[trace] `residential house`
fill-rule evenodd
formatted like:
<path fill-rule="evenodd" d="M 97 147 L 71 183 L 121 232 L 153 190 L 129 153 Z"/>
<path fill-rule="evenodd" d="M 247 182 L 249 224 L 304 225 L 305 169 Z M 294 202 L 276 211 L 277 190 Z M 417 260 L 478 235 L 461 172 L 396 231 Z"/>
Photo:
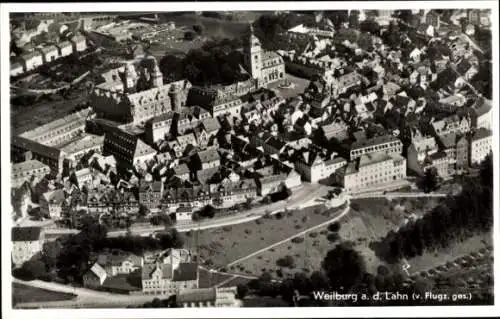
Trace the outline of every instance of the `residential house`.
<path fill-rule="evenodd" d="M 23 65 L 25 71 L 30 71 L 35 69 L 42 65 L 43 65 L 43 57 L 41 53 L 35 51 L 33 52 L 32 52 L 21 55 L 21 62 Z"/>
<path fill-rule="evenodd" d="M 174 172 L 174 175 L 181 179 L 185 180 L 189 180 L 190 174 L 190 170 L 188 166 L 184 163 L 180 164 L 173 168 Z"/>
<path fill-rule="evenodd" d="M 87 198 L 88 213 L 101 213 L 116 212 L 126 214 L 136 214 L 139 210 L 139 203 L 133 192 L 123 189 L 119 190 L 109 187 L 103 187 L 90 190 L 89 191 Z"/>
<path fill-rule="evenodd" d="M 351 161 L 362 156 L 363 155 L 383 151 L 390 153 L 394 153 L 401 154 L 403 146 L 402 142 L 398 138 L 391 135 L 381 135 L 383 136 L 378 136 L 368 139 L 361 139 L 356 141 L 352 143 L 348 147 L 349 157 Z"/>
<path fill-rule="evenodd" d="M 81 52 L 86 50 L 87 48 L 86 39 L 84 36 L 80 35 L 73 36 L 70 40 L 73 46 L 73 52 Z"/>
<path fill-rule="evenodd" d="M 282 186 L 284 186 L 287 178 L 287 175 L 282 173 L 283 174 L 273 175 L 269 175 L 261 177 L 257 179 L 258 193 L 261 196 L 265 196 L 280 191 Z"/>
<path fill-rule="evenodd" d="M 438 146 L 435 137 L 431 136 L 422 136 L 418 130 L 416 135 L 412 136 L 412 141 L 410 145 L 407 150 L 407 164 L 408 168 L 419 175 L 423 175 L 424 171 L 424 167 L 423 165 L 426 158 L 430 155 L 438 152 Z"/>
<path fill-rule="evenodd" d="M 43 59 L 43 62 L 46 63 L 52 62 L 59 58 L 59 52 L 58 48 L 54 45 L 47 45 L 49 46 L 45 46 L 40 49 L 39 50 L 42 55 Z"/>
<path fill-rule="evenodd" d="M 425 165 L 424 172 L 431 168 L 435 168 L 439 177 L 444 178 L 448 178 L 452 174 L 450 162 L 451 160 L 447 153 L 443 151 L 439 151 L 439 152 L 429 155 L 425 161 Z"/>
<path fill-rule="evenodd" d="M 160 207 L 162 196 L 163 198 L 163 181 L 157 181 L 149 182 L 142 180 L 139 186 L 139 203 L 149 208 L 150 210 L 157 209 Z"/>
<path fill-rule="evenodd" d="M 248 199 L 252 199 L 257 197 L 257 186 L 255 180 L 251 179 L 242 179 L 236 182 L 233 182 L 227 179 L 218 185 L 211 185 L 212 189 L 211 194 L 214 204 L 218 206 L 222 205 L 229 206 L 234 205 L 240 203 L 245 203 Z"/>
<path fill-rule="evenodd" d="M 11 195 L 11 202 L 13 211 L 13 215 L 20 218 L 27 217 L 30 210 L 36 206 L 32 201 L 32 192 L 31 187 L 28 182 L 24 182 L 21 186 L 17 188 L 12 190 Z"/>
<path fill-rule="evenodd" d="M 178 208 L 175 212 L 175 217 L 177 226 L 178 225 L 180 225 L 192 222 L 193 220 L 193 207 L 189 206 L 183 206 Z"/>
<path fill-rule="evenodd" d="M 73 180 L 80 189 L 84 186 L 88 186 L 92 183 L 93 177 L 91 170 L 88 168 L 83 168 L 81 169 L 73 172 L 72 177 Z"/>
<path fill-rule="evenodd" d="M 13 227 L 11 231 L 12 251 L 12 260 L 13 264 L 17 267 L 22 266 L 23 263 L 31 259 L 32 257 L 41 252 L 43 247 L 45 236 L 43 228 L 39 227 Z"/>
<path fill-rule="evenodd" d="M 287 175 L 285 182 L 285 186 L 290 189 L 298 187 L 302 185 L 301 175 L 294 169 L 291 169 L 289 173 Z"/>
<path fill-rule="evenodd" d="M 65 57 L 71 55 L 73 52 L 73 46 L 71 42 L 67 41 L 63 41 L 55 45 L 57 47 L 59 51 L 59 55 L 62 57 Z"/>
<path fill-rule="evenodd" d="M 470 165 L 477 165 L 481 163 L 492 150 L 492 131 L 485 128 L 480 128 L 474 132 L 470 139 L 470 152 L 469 150 Z"/>
<path fill-rule="evenodd" d="M 149 295 L 162 295 L 166 297 L 179 294 L 182 291 L 186 289 L 193 289 L 198 288 L 199 272 L 197 263 L 190 262 L 186 263 L 173 264 L 165 263 L 145 263 L 142 269 L 142 293 Z"/>
<path fill-rule="evenodd" d="M 180 136 L 177 137 L 177 141 L 179 144 L 180 147 L 184 152 L 188 146 L 188 145 L 197 146 L 197 144 L 195 136 L 193 133 L 188 133 L 190 134 L 187 134 Z"/>
<path fill-rule="evenodd" d="M 236 287 L 215 287 L 213 288 L 203 288 L 187 290 L 180 292 L 176 299 L 176 304 L 178 307 L 189 308 L 222 307 L 238 307 L 238 302 L 236 299 Z"/>
<path fill-rule="evenodd" d="M 329 141 L 332 139 L 335 139 L 339 141 L 342 141 L 348 138 L 348 126 L 342 121 L 335 121 L 329 124 L 322 125 L 320 129 L 325 139 Z"/>
<path fill-rule="evenodd" d="M 105 269 L 97 263 L 93 263 L 95 264 L 83 275 L 83 283 L 84 287 L 94 289 L 98 289 L 103 286 L 104 283 L 108 277 L 108 275 Z"/>
<path fill-rule="evenodd" d="M 189 207 L 200 208 L 212 203 L 212 194 L 209 185 L 204 185 L 196 186 L 189 187 L 172 187 L 164 191 L 164 194 L 162 202 L 162 207 L 168 209 L 175 214 L 177 208 L 182 207 Z"/>
<path fill-rule="evenodd" d="M 42 212 L 46 215 L 53 219 L 59 219 L 61 216 L 61 204 L 65 201 L 65 197 L 64 190 L 60 189 L 52 190 L 45 193 L 41 196 L 39 205 Z"/>
<path fill-rule="evenodd" d="M 21 63 L 17 62 L 10 64 L 10 76 L 14 77 L 24 73 L 23 65 Z"/>
<path fill-rule="evenodd" d="M 216 148 L 211 147 L 211 148 L 198 152 L 193 158 L 194 162 L 194 166 L 198 169 L 197 170 L 201 169 L 205 169 L 219 167 L 220 165 L 220 156 Z"/>
<path fill-rule="evenodd" d="M 123 129 L 116 127 L 107 132 L 105 135 L 103 147 L 103 152 L 105 156 L 109 155 L 113 155 L 116 160 L 128 165 L 141 166 L 154 159 L 157 152 L 138 137 L 143 132 L 135 131 L 131 128 L 127 129 Z"/>
<path fill-rule="evenodd" d="M 175 113 L 171 111 L 166 113 L 152 118 L 146 122 L 145 129 L 146 140 L 151 143 L 157 143 L 158 141 L 163 140 L 171 133 L 171 128 L 173 124 L 174 115 Z"/>
<path fill-rule="evenodd" d="M 329 159 L 323 159 L 316 151 L 306 150 L 298 154 L 300 155 L 298 157 L 294 162 L 295 170 L 307 181 L 314 183 L 318 182 L 320 180 L 328 177 L 332 174 L 338 169 L 346 165 L 347 161 L 341 157 L 335 157 L 333 156 Z"/>
<path fill-rule="evenodd" d="M 439 136 L 440 135 L 444 135 L 450 133 L 459 133 L 464 134 L 470 131 L 470 122 L 469 118 L 464 116 L 452 115 L 441 120 L 432 122 L 431 123 L 435 135 Z"/>
<path fill-rule="evenodd" d="M 353 162 L 349 163 L 344 172 L 343 177 L 343 186 L 346 192 L 350 193 L 354 193 L 372 188 L 389 187 L 397 181 L 405 180 L 406 176 L 406 159 L 397 153 L 390 153 L 382 151 L 371 153 L 364 154 Z"/>
<path fill-rule="evenodd" d="M 37 160 L 30 160 L 19 163 L 11 164 L 11 188 L 16 188 L 22 185 L 26 181 L 35 184 L 42 179 L 47 175 L 50 174 L 50 167 L 47 165 Z"/>
<path fill-rule="evenodd" d="M 426 23 L 433 26 L 434 28 L 439 29 L 440 25 L 440 14 L 434 10 L 429 10 L 425 16 L 425 23 Z"/>
<path fill-rule="evenodd" d="M 119 250 L 111 250 L 100 253 L 97 259 L 96 264 L 100 265 L 106 272 L 108 277 L 111 277 L 119 275 L 126 275 L 134 272 L 141 269 L 143 261 L 141 257 L 131 253 Z"/>
<path fill-rule="evenodd" d="M 471 117 L 471 121 L 472 127 L 478 129 L 480 128 L 491 129 L 492 113 L 492 101 L 482 98 L 476 101 L 472 107 Z"/>
<path fill-rule="evenodd" d="M 443 98 L 439 100 L 439 103 L 447 105 L 450 105 L 460 107 L 464 106 L 467 101 L 466 97 L 462 95 L 457 93 L 458 94 L 451 95 L 447 97 Z"/>

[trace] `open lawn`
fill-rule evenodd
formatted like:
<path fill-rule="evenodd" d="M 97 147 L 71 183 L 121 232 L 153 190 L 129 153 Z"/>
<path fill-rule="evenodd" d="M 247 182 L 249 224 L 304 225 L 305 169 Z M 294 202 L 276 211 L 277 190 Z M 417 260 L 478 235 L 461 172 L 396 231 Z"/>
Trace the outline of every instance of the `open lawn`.
<path fill-rule="evenodd" d="M 314 226 L 333 218 L 334 215 L 333 210 L 326 210 L 323 205 L 318 205 L 299 210 L 289 211 L 285 213 L 275 215 L 261 218 L 250 222 L 215 229 L 205 230 L 201 230 L 198 237 L 200 257 L 204 260 L 207 266 L 214 267 L 223 267 L 229 263 L 289 237 L 306 229 Z M 196 234 L 189 234 L 183 234 L 188 247 L 196 244 Z M 246 273 L 238 269 L 239 270 L 235 272 Z M 228 272 L 233 272 L 231 269 L 227 269 Z M 195 246 L 190 248 L 195 250 Z"/>
<path fill-rule="evenodd" d="M 217 273 L 211 273 L 207 270 L 203 269 L 200 268 L 199 273 L 199 287 L 202 288 L 207 288 L 212 287 L 232 277 L 232 275 L 228 275 Z"/>
<path fill-rule="evenodd" d="M 222 285 L 221 287 L 232 287 L 237 286 L 241 284 L 242 285 L 246 285 L 251 280 L 246 278 L 240 277 L 236 277 Z"/>
<path fill-rule="evenodd" d="M 327 230 L 327 226 L 313 231 L 303 237 L 303 241 L 299 243 L 287 242 L 246 260 L 235 266 L 234 271 L 241 271 L 239 266 L 243 267 L 243 272 L 258 276 L 265 270 L 277 279 L 289 277 L 295 273 L 304 271 L 308 273 L 321 269 L 321 263 L 328 251 L 332 249 L 341 241 L 349 241 L 353 243 L 355 248 L 363 255 L 369 272 L 375 273 L 378 266 L 383 263 L 369 246 L 370 241 L 384 236 L 389 230 L 396 229 L 403 223 L 405 218 L 412 214 L 421 215 L 436 205 L 439 200 L 434 198 L 426 198 L 422 199 L 395 199 L 391 201 L 384 199 L 360 199 L 352 200 L 350 212 L 340 220 L 341 227 L 338 233 L 338 239 L 331 241 L 333 237 L 327 237 L 333 233 Z M 277 265 L 277 260 L 288 255 L 293 257 L 295 264 L 293 268 L 281 267 Z"/>
<path fill-rule="evenodd" d="M 30 302 L 41 302 L 58 301 L 74 299 L 76 295 L 66 293 L 56 292 L 24 285 L 22 284 L 14 283 L 12 284 L 13 304 L 14 306 L 19 303 Z"/>

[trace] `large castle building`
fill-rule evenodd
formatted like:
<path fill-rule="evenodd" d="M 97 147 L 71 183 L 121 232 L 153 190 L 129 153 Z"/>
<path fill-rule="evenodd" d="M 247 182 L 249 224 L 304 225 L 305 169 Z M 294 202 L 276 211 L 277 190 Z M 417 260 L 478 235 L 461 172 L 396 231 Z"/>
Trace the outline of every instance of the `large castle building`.
<path fill-rule="evenodd" d="M 254 35 L 253 28 L 250 24 L 250 31 L 244 45 L 244 53 L 245 65 L 251 77 L 257 81 L 259 87 L 265 86 L 268 84 L 284 79 L 285 75 L 285 65 L 283 60 L 277 53 L 270 51 L 263 50 L 260 40 Z"/>
<path fill-rule="evenodd" d="M 138 65 L 128 64 L 125 66 L 111 71 L 103 75 L 105 82 L 96 86 L 92 92 L 90 100 L 97 117 L 111 120 L 123 123 L 130 123 L 138 125 L 143 125 L 147 120 L 165 113 L 169 111 L 176 111 L 185 106 L 188 93 L 191 87 L 191 83 L 187 80 L 182 80 L 166 84 L 163 83 L 163 75 L 159 68 L 157 61 L 154 57 L 150 56 L 142 60 Z"/>

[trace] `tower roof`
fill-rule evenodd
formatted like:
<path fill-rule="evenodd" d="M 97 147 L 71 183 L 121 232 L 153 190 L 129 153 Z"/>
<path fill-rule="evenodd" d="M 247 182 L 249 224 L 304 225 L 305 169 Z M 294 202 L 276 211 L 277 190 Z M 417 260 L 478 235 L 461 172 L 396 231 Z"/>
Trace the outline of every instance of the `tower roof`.
<path fill-rule="evenodd" d="M 257 45 L 261 45 L 260 40 L 255 36 L 254 31 L 253 25 L 250 22 L 249 27 L 249 29 L 248 40 L 251 46 Z"/>

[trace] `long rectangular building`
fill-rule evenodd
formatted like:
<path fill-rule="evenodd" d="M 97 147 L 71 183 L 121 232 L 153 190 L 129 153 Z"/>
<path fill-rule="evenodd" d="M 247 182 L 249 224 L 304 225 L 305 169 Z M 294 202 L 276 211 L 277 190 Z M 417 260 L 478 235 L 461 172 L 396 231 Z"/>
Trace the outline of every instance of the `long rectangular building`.
<path fill-rule="evenodd" d="M 395 181 L 399 181 L 406 178 L 406 159 L 399 154 L 382 152 L 362 155 L 358 160 L 349 164 L 346 169 L 344 176 L 344 187 L 347 192 L 357 192 L 366 189 L 372 188 L 386 184 L 389 184 Z"/>

